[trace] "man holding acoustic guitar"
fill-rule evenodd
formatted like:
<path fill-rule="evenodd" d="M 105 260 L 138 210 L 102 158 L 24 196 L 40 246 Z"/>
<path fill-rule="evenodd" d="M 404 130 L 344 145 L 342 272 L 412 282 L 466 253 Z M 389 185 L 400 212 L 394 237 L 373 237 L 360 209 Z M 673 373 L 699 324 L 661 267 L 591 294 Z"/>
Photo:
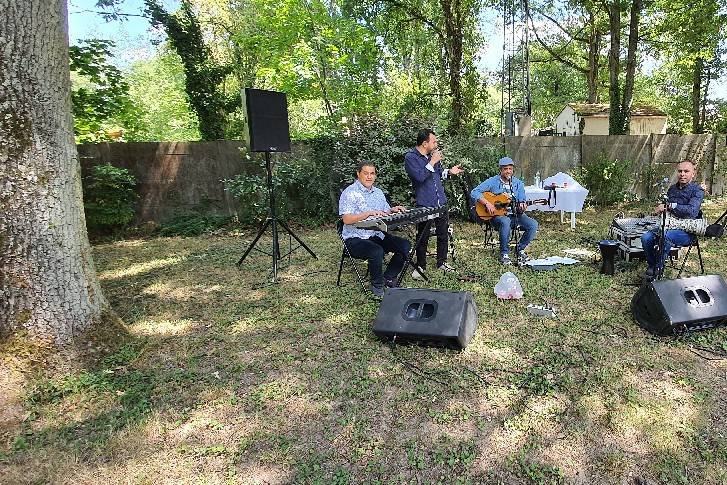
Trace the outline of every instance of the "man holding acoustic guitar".
<path fill-rule="evenodd" d="M 520 227 L 525 231 L 523 236 L 518 242 L 516 249 L 518 263 L 525 263 L 529 258 L 524 251 L 537 234 L 538 222 L 524 213 L 528 205 L 539 203 L 548 203 L 544 200 L 527 201 L 523 182 L 513 175 L 515 161 L 508 157 L 499 159 L 499 167 L 500 173 L 484 181 L 471 191 L 471 197 L 476 203 L 477 214 L 483 220 L 491 220 L 494 228 L 499 231 L 500 249 L 500 262 L 505 265 L 512 265 L 509 255 L 509 243 L 511 231 L 515 228 Z"/>

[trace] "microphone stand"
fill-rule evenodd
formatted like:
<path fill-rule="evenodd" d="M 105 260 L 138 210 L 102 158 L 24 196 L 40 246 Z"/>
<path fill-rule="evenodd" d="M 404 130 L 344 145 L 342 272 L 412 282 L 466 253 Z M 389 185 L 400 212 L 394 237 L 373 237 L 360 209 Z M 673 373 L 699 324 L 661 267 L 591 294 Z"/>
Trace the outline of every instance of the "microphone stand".
<path fill-rule="evenodd" d="M 515 262 L 516 266 L 520 267 L 520 255 L 518 250 L 519 238 L 519 234 L 518 227 L 519 223 L 518 204 L 514 192 L 512 178 L 510 180 L 510 193 L 511 197 L 510 202 L 511 208 L 514 218 L 514 226 L 511 227 L 513 240 L 515 244 Z"/>
<path fill-rule="evenodd" d="M 661 264 L 655 276 L 655 280 L 662 280 L 667 254 L 664 254 L 664 250 L 666 243 L 666 222 L 668 199 L 668 195 L 665 193 L 661 193 L 661 202 L 664 206 L 664 209 L 661 214 L 661 220 L 659 233 L 656 246 L 657 248 L 656 254 L 659 259 L 656 261 L 661 261 Z"/>

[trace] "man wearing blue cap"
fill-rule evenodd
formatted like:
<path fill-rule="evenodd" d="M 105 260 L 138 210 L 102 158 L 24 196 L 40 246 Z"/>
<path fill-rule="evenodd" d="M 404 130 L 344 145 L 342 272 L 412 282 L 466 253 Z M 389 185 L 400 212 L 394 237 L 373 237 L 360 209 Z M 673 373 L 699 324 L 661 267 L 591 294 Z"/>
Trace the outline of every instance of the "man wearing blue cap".
<path fill-rule="evenodd" d="M 519 227 L 524 230 L 524 235 L 518 242 L 516 249 L 518 253 L 518 262 L 523 263 L 530 259 L 525 252 L 525 249 L 535 237 L 538 226 L 537 221 L 524 213 L 526 206 L 526 197 L 523 182 L 513 176 L 514 162 L 510 157 L 504 157 L 499 160 L 500 173 L 484 181 L 471 191 L 471 198 L 483 204 L 489 214 L 493 214 L 496 209 L 492 203 L 486 200 L 483 194 L 488 191 L 495 195 L 507 194 L 511 200 L 515 201 L 515 213 L 510 205 L 507 215 L 493 217 L 492 222 L 494 228 L 498 230 L 500 243 L 500 263 L 507 265 L 512 264 L 509 254 L 509 240 L 512 229 Z"/>
<path fill-rule="evenodd" d="M 405 169 L 410 178 L 415 195 L 417 207 L 441 207 L 446 205 L 447 200 L 442 183 L 450 175 L 456 175 L 464 171 L 458 164 L 446 170 L 442 165 L 442 153 L 438 149 L 437 137 L 431 129 L 423 129 L 418 132 L 416 146 L 405 154 Z M 437 239 L 436 265 L 442 272 L 451 273 L 455 271 L 447 262 L 448 238 L 448 216 L 446 212 L 434 220 Z M 423 231 L 427 224 L 423 222 L 417 225 L 417 241 L 421 236 L 421 244 L 416 248 L 417 264 L 418 268 L 412 274 L 413 279 L 422 279 L 422 273 L 426 268 L 426 256 L 429 237 L 429 233 Z"/>

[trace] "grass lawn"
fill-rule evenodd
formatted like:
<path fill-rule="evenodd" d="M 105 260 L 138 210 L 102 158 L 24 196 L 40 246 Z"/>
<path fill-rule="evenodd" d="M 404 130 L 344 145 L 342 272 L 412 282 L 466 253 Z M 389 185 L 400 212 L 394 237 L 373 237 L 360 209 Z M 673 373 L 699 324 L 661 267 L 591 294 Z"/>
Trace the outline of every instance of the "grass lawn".
<path fill-rule="evenodd" d="M 651 337 L 633 323 L 629 305 L 641 267 L 620 265 L 617 276 L 603 276 L 591 261 L 545 273 L 514 269 L 526 291 L 523 301 L 497 301 L 492 289 L 503 270 L 492 251 L 483 249 L 481 230 L 475 225 L 455 222 L 459 268 L 478 276 L 467 282 L 435 274 L 430 287 L 472 292 L 479 310 L 479 328 L 465 352 L 415 346 L 391 346 L 377 340 L 370 330 L 379 306 L 360 290 L 350 269 L 344 272 L 345 286 L 335 287 L 340 245 L 333 226 L 299 232 L 320 259 L 296 251 L 292 265 L 282 270 L 279 284 L 261 287 L 271 262 L 264 254 L 251 257 L 240 271 L 234 266 L 255 230 L 190 238 L 136 239 L 95 245 L 94 255 L 105 294 L 132 334 L 124 344 L 87 365 L 68 364 L 64 371 L 30 371 L 9 365 L 7 354 L 0 378 L 0 482 L 7 483 L 573 483 L 727 483 L 727 359 L 727 327 L 676 339 Z M 589 211 L 580 215 L 574 232 L 554 214 L 536 215 L 542 226 L 530 252 L 532 256 L 562 255 L 563 248 L 592 248 L 605 236 L 615 210 Z M 707 273 L 727 275 L 726 239 L 702 241 Z M 525 308 L 528 302 L 553 304 L 557 319 L 531 316 Z M 725 209 L 727 199 L 705 203 L 705 213 L 713 219 Z"/>

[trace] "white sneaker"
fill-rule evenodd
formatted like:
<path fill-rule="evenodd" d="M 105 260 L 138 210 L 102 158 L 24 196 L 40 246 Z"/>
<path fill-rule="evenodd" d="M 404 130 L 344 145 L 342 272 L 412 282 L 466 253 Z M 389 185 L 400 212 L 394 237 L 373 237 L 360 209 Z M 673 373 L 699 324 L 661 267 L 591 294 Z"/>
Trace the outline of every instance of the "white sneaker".
<path fill-rule="evenodd" d="M 454 268 L 447 263 L 446 262 L 439 266 L 438 265 L 438 269 L 446 273 L 455 273 L 456 271 Z"/>
<path fill-rule="evenodd" d="M 422 269 L 421 271 L 417 268 L 412 272 L 411 277 L 415 280 L 423 280 L 424 278 L 424 272 Z"/>

